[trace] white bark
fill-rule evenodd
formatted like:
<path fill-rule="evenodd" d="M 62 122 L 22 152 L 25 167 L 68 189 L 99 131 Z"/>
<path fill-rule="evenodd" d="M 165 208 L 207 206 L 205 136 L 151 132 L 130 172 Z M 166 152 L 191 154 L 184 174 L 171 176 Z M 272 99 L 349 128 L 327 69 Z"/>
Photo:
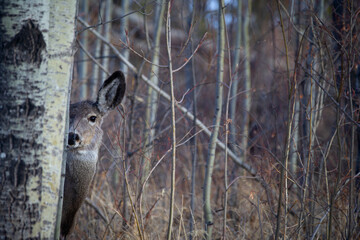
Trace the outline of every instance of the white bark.
<path fill-rule="evenodd" d="M 216 143 L 220 126 L 221 114 L 222 110 L 223 86 L 224 60 L 225 50 L 225 33 L 224 4 L 224 0 L 219 0 L 218 21 L 219 26 L 218 31 L 218 53 L 217 72 L 216 89 L 215 110 L 213 122 L 214 127 L 210 138 L 209 147 L 206 165 L 206 170 L 204 184 L 204 217 L 205 223 L 206 239 L 212 239 L 213 217 L 211 206 L 211 196 L 212 174 L 214 165 L 216 148 Z"/>
<path fill-rule="evenodd" d="M 239 152 L 236 149 L 236 127 L 235 123 L 236 117 L 237 97 L 238 91 L 238 86 L 240 78 L 239 72 L 240 68 L 239 64 L 240 62 L 240 52 L 242 41 L 242 0 L 238 0 L 237 5 L 238 3 L 237 14 L 237 23 L 236 27 L 237 31 L 236 36 L 235 50 L 233 64 L 232 68 L 233 76 L 231 88 L 231 98 L 229 108 L 229 119 L 233 120 L 230 126 L 230 130 L 229 139 L 230 147 L 235 153 Z"/>
<path fill-rule="evenodd" d="M 128 21 L 129 17 L 126 17 L 122 19 L 120 29 L 120 36 L 121 40 L 125 43 L 127 42 L 126 37 L 127 39 L 126 33 L 128 26 Z M 129 9 L 129 0 L 122 0 L 121 11 L 122 9 L 122 16 L 128 13 Z M 125 75 L 126 77 L 127 75 L 127 71 L 128 71 L 127 67 L 125 63 L 121 63 L 121 69 Z M 125 58 L 128 59 L 129 57 L 129 50 L 126 48 L 124 48 L 122 52 Z"/>
<path fill-rule="evenodd" d="M 237 103 L 238 87 L 240 80 L 240 52 L 242 44 L 242 0 L 238 0 L 237 3 L 238 4 L 237 9 L 236 39 L 235 48 L 235 52 L 233 57 L 232 70 L 232 76 L 233 74 L 231 85 L 229 107 L 229 114 L 228 118 L 232 120 L 229 126 L 229 147 L 233 152 L 237 154 L 238 158 L 240 156 L 238 148 L 237 137 L 237 126 L 236 122 L 237 116 L 239 112 L 236 111 L 237 107 Z M 235 208 L 237 205 L 238 181 L 235 181 L 232 188 L 229 189 L 229 203 L 230 209 Z M 231 210 L 229 212 L 230 216 L 234 216 L 235 212 Z M 235 168 L 232 170 L 232 174 L 234 177 L 236 171 Z"/>
<path fill-rule="evenodd" d="M 194 120 L 190 121 L 192 125 L 191 132 L 192 137 L 189 142 L 189 146 L 191 150 L 191 155 L 192 161 L 191 172 L 190 203 L 190 211 L 191 213 L 189 217 L 189 240 L 195 238 L 194 230 L 195 222 L 193 217 L 196 207 L 196 183 L 197 161 L 197 138 L 196 134 L 197 130 L 196 123 L 197 108 L 196 87 L 196 68 L 195 57 L 185 66 L 185 71 L 187 88 L 193 90 L 189 95 L 189 101 L 187 101 L 187 107 L 192 113 L 194 117 Z M 192 1 L 192 11 L 188 18 L 188 26 L 187 31 L 189 32 L 191 27 L 194 27 L 197 15 L 202 13 L 197 13 L 196 6 L 196 1 Z M 194 52 L 194 48 L 193 38 L 191 34 L 189 44 L 187 48 L 188 56 L 189 56 Z"/>
<path fill-rule="evenodd" d="M 251 104 L 251 77 L 250 60 L 251 62 L 250 55 L 250 43 L 249 28 L 251 13 L 251 8 L 252 0 L 247 0 L 245 4 L 246 11 L 243 25 L 244 33 L 243 37 L 244 41 L 244 49 L 245 53 L 244 66 L 244 86 L 245 96 L 243 104 L 243 110 L 244 108 L 242 123 L 240 130 L 241 130 L 241 157 L 243 162 L 246 162 L 249 131 L 249 124 Z"/>
<path fill-rule="evenodd" d="M 91 76 L 89 80 L 88 92 L 87 95 L 89 99 L 95 99 L 96 97 L 97 92 L 92 90 L 95 89 L 99 89 L 101 85 L 102 81 L 101 76 L 99 72 L 99 65 L 97 64 L 92 63 L 92 72 Z M 93 53 L 95 58 L 97 58 L 101 56 L 101 54 L 102 42 L 97 38 L 95 42 L 94 53 Z M 99 13 L 98 13 L 101 17 L 104 15 L 105 11 L 104 12 L 105 7 L 102 4 L 98 3 L 100 4 L 99 9 Z M 98 22 L 99 23 L 100 23 L 102 19 L 101 20 L 99 16 Z M 100 60 L 99 58 L 99 62 L 101 62 Z M 86 31 L 85 32 L 89 32 L 87 31 Z"/>
<path fill-rule="evenodd" d="M 87 56 L 83 50 L 80 50 L 79 53 L 78 57 L 81 62 L 80 61 L 77 65 L 78 73 L 78 80 L 79 78 L 81 83 L 82 82 L 80 89 L 80 98 L 81 100 L 88 99 L 88 90 L 89 86 L 88 81 L 88 62 L 84 60 L 88 57 Z M 81 0 L 79 4 L 79 9 L 80 13 L 84 13 L 86 14 L 89 8 L 88 7 L 89 1 L 87 0 Z M 81 35 L 80 40 L 81 43 L 87 50 L 88 46 L 88 31 L 84 31 Z"/>
<path fill-rule="evenodd" d="M 158 104 L 157 103 L 159 97 L 158 93 L 149 86 L 148 92 L 146 114 L 146 119 L 145 121 L 149 130 L 146 134 L 145 146 L 147 146 L 144 153 L 143 164 L 143 177 L 145 177 L 149 171 L 150 161 L 152 154 L 152 143 L 154 139 L 155 133 L 155 129 L 154 127 L 156 120 Z M 160 43 L 161 31 L 163 23 L 163 18 L 165 10 L 166 1 L 162 0 L 157 3 L 156 12 L 155 25 L 156 25 L 154 38 L 153 49 L 154 51 L 152 59 L 152 64 L 150 72 L 150 80 L 154 85 L 158 86 L 158 81 L 160 52 Z"/>
<path fill-rule="evenodd" d="M 66 114 L 72 68 L 75 12 L 76 14 L 76 2 L 71 0 L 63 1 L 14 1 L 6 0 L 3 4 L 1 10 L 0 30 L 1 44 L 6 47 L 0 54 L 0 110 L 1 114 L 0 129 L 0 234 L 6 239 L 54 239 L 59 193 L 65 130 Z"/>
<path fill-rule="evenodd" d="M 172 155 L 171 178 L 171 185 L 170 202 L 169 217 L 167 235 L 167 240 L 171 240 L 173 220 L 174 216 L 175 194 L 175 190 L 176 180 L 175 176 L 176 166 L 176 122 L 175 105 L 174 86 L 173 69 L 172 65 L 171 48 L 171 22 L 170 18 L 171 8 L 171 1 L 169 1 L 168 4 L 166 23 L 166 42 L 168 58 L 168 65 L 170 82 L 171 102 L 171 108 L 172 140 Z"/>
<path fill-rule="evenodd" d="M 102 54 L 103 58 L 102 65 L 103 65 L 105 69 L 109 69 L 109 60 L 110 48 L 106 45 L 104 45 Z M 105 17 L 105 22 L 107 22 L 111 20 L 112 18 L 111 14 L 112 12 L 112 0 L 106 0 L 105 3 L 105 16 L 101 16 L 104 17 Z M 111 22 L 108 23 L 103 25 L 103 33 L 106 39 L 110 39 L 111 27 Z M 108 74 L 107 73 L 103 71 L 101 77 L 102 75 L 101 81 L 107 78 L 108 76 Z"/>

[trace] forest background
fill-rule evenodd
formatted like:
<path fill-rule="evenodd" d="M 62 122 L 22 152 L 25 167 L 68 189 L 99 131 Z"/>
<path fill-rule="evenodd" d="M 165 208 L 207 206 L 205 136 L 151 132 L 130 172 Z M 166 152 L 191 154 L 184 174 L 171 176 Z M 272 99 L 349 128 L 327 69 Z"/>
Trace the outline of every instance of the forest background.
<path fill-rule="evenodd" d="M 166 237 L 177 239 L 280 239 L 360 239 L 358 188 L 360 157 L 359 106 L 360 83 L 359 54 L 359 23 L 360 3 L 356 1 L 320 1 L 208 0 L 180 1 L 80 0 L 77 21 L 77 44 L 71 102 L 95 97 L 99 86 L 109 73 L 119 69 L 126 73 L 127 93 L 123 106 L 109 116 L 103 127 L 105 132 L 98 169 L 87 204 L 81 209 L 73 238 L 98 239 L 162 239 Z"/>

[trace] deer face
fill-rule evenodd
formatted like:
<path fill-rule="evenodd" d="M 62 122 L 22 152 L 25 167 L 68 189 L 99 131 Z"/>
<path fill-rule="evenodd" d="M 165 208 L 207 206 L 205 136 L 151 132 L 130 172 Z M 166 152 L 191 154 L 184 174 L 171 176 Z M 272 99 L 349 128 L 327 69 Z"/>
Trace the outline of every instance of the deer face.
<path fill-rule="evenodd" d="M 69 128 L 68 145 L 68 149 L 90 150 L 97 147 L 97 141 L 101 141 L 101 137 L 103 133 L 101 129 L 102 120 L 103 116 L 97 108 L 94 102 L 88 101 L 84 101 L 70 105 L 70 119 Z"/>
<path fill-rule="evenodd" d="M 98 150 L 102 137 L 103 132 L 101 129 L 102 120 L 105 115 L 116 107 L 121 101 L 125 92 L 125 82 L 124 75 L 119 71 L 114 73 L 107 79 L 99 90 L 96 102 L 88 101 L 84 101 L 73 104 L 70 107 L 70 116 L 68 142 L 67 149 L 71 151 L 76 151 L 81 152 L 85 150 Z"/>
<path fill-rule="evenodd" d="M 98 159 L 98 153 L 102 138 L 103 132 L 101 128 L 102 121 L 108 112 L 116 108 L 120 103 L 124 95 L 126 86 L 124 76 L 122 72 L 118 71 L 112 74 L 103 84 L 99 91 L 95 102 L 89 101 L 85 101 L 71 104 L 70 109 L 70 117 L 67 150 L 66 171 L 64 189 L 64 195 L 61 225 L 61 234 L 64 239 L 70 234 L 73 228 L 76 214 L 81 205 L 84 201 L 88 192 L 89 187 L 96 170 L 96 163 Z"/>

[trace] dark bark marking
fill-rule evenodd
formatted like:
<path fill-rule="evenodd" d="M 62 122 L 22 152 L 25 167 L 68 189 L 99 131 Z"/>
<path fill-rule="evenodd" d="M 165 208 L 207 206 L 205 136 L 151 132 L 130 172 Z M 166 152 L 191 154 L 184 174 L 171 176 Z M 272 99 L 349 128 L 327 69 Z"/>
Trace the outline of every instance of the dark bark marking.
<path fill-rule="evenodd" d="M 17 118 L 23 118 L 25 122 L 26 121 L 30 121 L 30 123 L 31 123 L 37 119 L 38 119 L 43 115 L 45 111 L 45 107 L 43 106 L 37 106 L 34 104 L 32 99 L 27 98 L 22 104 L 13 106 L 13 105 L 8 104 L 4 104 L 0 106 L 0 116 L 9 116 L 9 118 L 4 119 L 0 120 L 0 127 L 4 129 L 9 129 L 11 124 L 8 119 L 12 118 L 16 119 Z"/>
<path fill-rule="evenodd" d="M 57 119 L 60 124 L 63 120 L 62 114 L 60 113 L 59 114 L 58 112 Z"/>
<path fill-rule="evenodd" d="M 23 160 L 19 160 L 17 161 L 12 161 L 11 164 L 10 171 L 9 171 L 11 179 L 10 179 L 13 186 L 17 187 L 20 185 L 24 185 L 25 183 L 25 172 L 24 174 L 25 168 L 25 164 Z"/>
<path fill-rule="evenodd" d="M 42 33 L 39 28 L 35 23 L 30 19 L 25 22 L 22 28 L 13 38 L 10 42 L 5 45 L 5 62 L 8 64 L 14 64 L 18 65 L 24 62 L 28 63 L 32 63 L 38 67 L 39 67 L 42 61 L 42 57 L 41 55 L 42 51 L 46 49 L 46 44 Z"/>

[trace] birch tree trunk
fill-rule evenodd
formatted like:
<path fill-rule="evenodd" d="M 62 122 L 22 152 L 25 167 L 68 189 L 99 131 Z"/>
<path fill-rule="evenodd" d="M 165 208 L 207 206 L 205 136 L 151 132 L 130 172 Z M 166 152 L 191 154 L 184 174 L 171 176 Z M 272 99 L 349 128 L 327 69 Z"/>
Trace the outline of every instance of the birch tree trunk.
<path fill-rule="evenodd" d="M 195 59 L 191 59 L 185 67 L 187 89 L 194 89 L 189 94 L 186 108 L 187 107 L 193 114 L 194 118 L 191 122 L 192 127 L 190 131 L 192 136 L 189 142 L 189 146 L 191 150 L 191 155 L 192 161 L 191 172 L 190 203 L 190 209 L 191 213 L 189 217 L 189 239 L 192 240 L 195 234 L 193 232 L 195 223 L 194 222 L 194 213 L 196 209 L 196 182 L 197 160 L 197 138 L 196 134 L 197 130 L 196 125 L 197 105 L 196 92 L 196 77 L 195 73 L 196 69 Z M 197 12 L 196 5 L 197 7 L 197 1 L 193 0 L 191 7 L 189 3 L 189 11 L 192 6 L 191 16 L 190 13 L 187 20 L 188 21 L 187 32 L 190 32 L 191 28 L 194 27 L 196 19 L 198 19 Z M 193 37 L 194 36 L 190 35 L 189 43 L 187 49 L 187 55 L 189 56 L 193 53 L 194 49 Z"/>
<path fill-rule="evenodd" d="M 174 216 L 175 194 L 175 188 L 176 180 L 175 176 L 176 168 L 176 119 L 175 106 L 174 85 L 173 70 L 172 66 L 171 45 L 172 47 L 171 40 L 171 21 L 170 17 L 171 13 L 171 0 L 168 3 L 167 15 L 166 20 L 166 43 L 168 59 L 168 65 L 170 82 L 171 102 L 171 109 L 172 141 L 172 153 L 171 176 L 171 185 L 170 202 L 169 217 L 167 235 L 167 240 L 171 240 L 173 220 Z"/>
<path fill-rule="evenodd" d="M 287 229 L 288 225 L 287 221 L 288 205 L 288 164 L 290 149 L 290 142 L 292 130 L 292 125 L 294 117 L 295 102 L 294 98 L 295 90 L 296 85 L 292 81 L 290 75 L 288 43 L 286 37 L 283 18 L 282 17 L 280 6 L 280 0 L 277 1 L 277 6 L 282 33 L 283 40 L 286 60 L 286 65 L 288 85 L 288 121 L 286 132 L 285 140 L 285 144 L 280 170 L 279 196 L 278 201 L 276 220 L 277 220 L 275 234 L 275 240 L 279 239 L 280 232 L 281 222 L 283 222 L 284 227 L 282 235 L 283 239 L 287 239 Z M 284 210 L 284 220 L 282 220 L 282 206 L 283 204 L 282 199 L 283 192 L 285 193 Z"/>
<path fill-rule="evenodd" d="M 87 56 L 83 50 L 80 50 L 78 55 L 81 62 L 80 61 L 77 65 L 78 75 L 78 80 L 79 78 L 82 83 L 80 89 L 79 96 L 80 100 L 88 99 L 89 98 L 88 94 L 89 90 L 88 77 L 88 63 L 85 59 L 87 58 Z M 82 0 L 80 1 L 79 2 L 79 12 L 85 14 L 84 18 L 88 21 L 89 19 L 86 15 L 88 11 L 89 7 L 88 8 L 89 2 L 88 0 Z M 88 31 L 84 31 L 81 35 L 80 37 L 80 41 L 83 46 L 87 49 L 88 47 Z"/>
<path fill-rule="evenodd" d="M 324 65 L 322 45 L 319 32 L 316 28 L 316 23 L 311 15 L 309 19 L 309 38 L 310 40 L 308 54 L 306 61 L 306 68 L 309 71 L 305 73 L 304 81 L 305 85 L 303 91 L 304 104 L 305 108 L 303 114 L 304 124 L 303 129 L 304 149 L 304 178 L 302 196 L 302 209 L 306 209 L 309 211 L 304 218 L 307 226 L 306 231 L 307 237 L 311 236 L 313 232 L 313 227 L 314 217 L 313 219 L 314 203 L 313 198 L 316 191 L 313 179 L 314 175 L 314 151 L 317 129 L 322 116 L 324 96 L 324 92 L 322 89 L 327 89 L 326 83 L 320 76 L 327 76 Z M 323 1 L 317 1 L 316 4 L 312 0 L 309 5 L 309 11 L 313 10 L 321 20 L 323 17 L 324 6 Z M 299 224 L 303 216 L 301 212 L 299 220 Z M 317 82 L 322 85 L 321 89 L 316 83 Z M 303 206 L 308 202 L 308 207 Z M 315 6 L 319 3 L 319 7 Z"/>
<path fill-rule="evenodd" d="M 212 181 L 211 181 L 215 158 L 216 147 L 216 143 L 218 135 L 221 117 L 223 97 L 223 74 L 224 70 L 225 38 L 225 30 L 224 7 L 224 0 L 219 0 L 218 21 L 219 26 L 218 31 L 218 52 L 217 73 L 216 88 L 215 111 L 213 123 L 214 128 L 210 138 L 208 154 L 207 158 L 204 185 L 204 215 L 206 236 L 207 240 L 212 238 L 213 217 L 211 207 L 211 189 Z"/>
<path fill-rule="evenodd" d="M 127 41 L 126 37 L 127 39 L 126 33 L 128 26 L 128 17 L 126 17 L 122 19 L 120 27 L 120 37 L 121 39 L 125 44 Z M 121 7 L 122 11 L 122 15 L 124 15 L 128 13 L 129 7 L 129 0 L 123 0 L 122 3 Z M 121 62 L 121 69 L 125 75 L 126 77 L 127 73 L 127 67 L 125 63 Z M 129 58 L 129 50 L 126 48 L 124 48 L 122 52 L 124 57 L 127 59 Z"/>
<path fill-rule="evenodd" d="M 232 119 L 233 123 L 231 124 L 230 125 L 230 130 L 229 139 L 230 147 L 235 153 L 239 152 L 236 149 L 236 127 L 235 122 L 236 116 L 237 96 L 238 86 L 240 78 L 239 69 L 240 71 L 240 65 L 239 67 L 240 59 L 240 53 L 242 41 L 242 1 L 238 0 L 237 13 L 237 23 L 236 30 L 237 28 L 236 38 L 234 58 L 232 67 L 233 75 L 232 83 L 231 88 L 231 98 L 229 108 L 229 119 Z"/>
<path fill-rule="evenodd" d="M 230 93 L 231 98 L 229 104 L 229 117 L 232 121 L 229 126 L 230 131 L 229 136 L 229 148 L 233 150 L 233 152 L 240 156 L 238 147 L 237 138 L 237 124 L 236 126 L 237 112 L 236 110 L 237 106 L 238 87 L 240 80 L 240 55 L 242 44 L 242 8 L 242 0 L 238 0 L 237 3 L 238 4 L 237 9 L 236 40 L 235 47 L 235 51 L 233 59 L 232 72 L 232 81 Z M 238 202 L 237 198 L 238 188 L 238 181 L 235 181 L 232 188 L 229 189 L 229 212 L 230 218 L 236 219 L 237 213 L 231 209 L 236 209 Z M 237 166 L 234 166 L 233 170 L 232 168 L 231 180 L 233 180 L 238 168 Z"/>
<path fill-rule="evenodd" d="M 143 171 L 142 177 L 145 179 L 149 171 L 150 165 L 150 158 L 151 160 L 153 142 L 155 134 L 155 130 L 154 125 L 155 125 L 157 109 L 158 93 L 154 91 L 150 86 L 148 92 L 146 114 L 146 122 L 148 130 L 146 134 L 145 145 L 145 149 L 144 156 L 142 161 Z M 159 62 L 160 50 L 160 44 L 161 30 L 163 23 L 163 18 L 165 10 L 166 0 L 160 0 L 157 5 L 156 10 L 156 17 L 154 21 L 155 26 L 155 31 L 153 47 L 154 51 L 152 59 L 152 64 L 150 72 L 150 80 L 154 85 L 158 85 Z"/>
<path fill-rule="evenodd" d="M 244 36 L 243 36 L 245 56 L 244 63 L 244 86 L 245 96 L 243 104 L 243 109 L 244 109 L 240 136 L 241 134 L 241 154 L 240 158 L 244 162 L 246 162 L 249 131 L 249 120 L 251 104 L 251 77 L 250 60 L 251 62 L 250 55 L 250 44 L 249 27 L 251 14 L 251 10 L 252 0 L 247 0 L 245 3 L 245 9 L 246 11 L 243 25 Z"/>
<path fill-rule="evenodd" d="M 92 63 L 91 67 L 92 71 L 91 77 L 89 79 L 88 90 L 87 95 L 89 99 L 95 99 L 96 97 L 97 92 L 92 90 L 95 89 L 99 89 L 101 85 L 102 82 L 101 77 L 99 70 L 99 66 L 96 64 Z M 101 56 L 102 44 L 103 44 L 101 40 L 97 38 L 96 37 L 94 50 L 94 55 L 95 57 L 99 57 Z M 102 5 L 100 1 L 99 6 L 98 19 L 98 23 L 102 23 L 102 17 L 105 13 L 105 7 L 103 3 Z M 86 31 L 81 34 L 88 32 Z"/>
<path fill-rule="evenodd" d="M 0 149 L 0 237 L 6 239 L 54 239 L 60 186 L 68 102 L 73 59 L 74 24 L 76 11 L 76 1 L 22 1 L 4 0 L 0 12 L 0 40 L 3 47 L 0 53 Z"/>
<path fill-rule="evenodd" d="M 108 46 L 104 44 L 103 46 L 103 50 L 102 54 L 103 58 L 102 65 L 103 65 L 105 69 L 109 69 L 109 58 L 110 50 L 109 46 Z M 107 22 L 111 20 L 112 18 L 112 1 L 110 0 L 106 0 L 105 5 L 105 22 Z M 110 22 L 103 25 L 103 33 L 105 37 L 105 38 L 110 40 L 111 24 L 111 22 Z M 106 79 L 108 77 L 107 73 L 103 71 L 101 75 L 102 76 L 100 82 L 102 79 Z"/>
<path fill-rule="evenodd" d="M 299 112 L 300 108 L 300 100 L 298 96 L 295 99 L 294 119 L 294 123 L 293 136 L 290 143 L 290 161 L 289 159 L 291 173 L 295 175 L 297 174 L 297 165 L 298 153 L 299 131 L 299 122 L 300 116 Z M 296 26 L 299 26 L 301 15 L 301 1 L 292 0 L 292 12 L 291 10 L 292 15 L 291 16 L 292 20 Z M 298 33 L 296 34 L 295 55 L 298 50 L 299 50 L 300 46 L 300 39 L 301 35 Z M 297 14 L 294 13 L 294 9 L 295 1 L 297 2 Z M 293 184 L 293 188 L 297 188 L 297 184 Z M 295 64 L 296 66 L 296 61 Z"/>

